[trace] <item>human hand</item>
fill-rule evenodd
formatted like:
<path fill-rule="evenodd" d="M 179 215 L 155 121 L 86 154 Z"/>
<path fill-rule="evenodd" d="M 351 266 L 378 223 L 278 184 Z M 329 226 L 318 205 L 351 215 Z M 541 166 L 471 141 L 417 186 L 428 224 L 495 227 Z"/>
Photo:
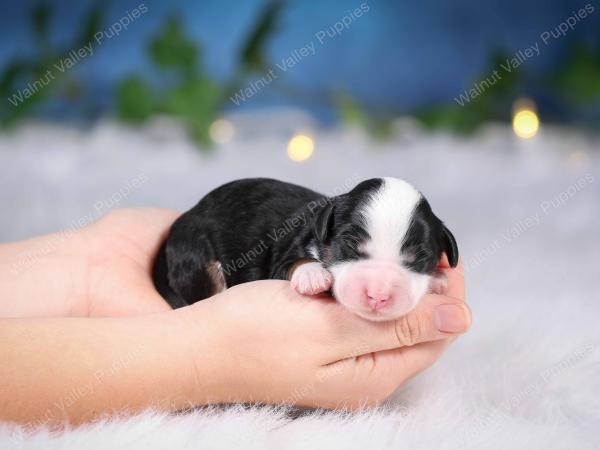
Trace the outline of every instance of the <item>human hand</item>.
<path fill-rule="evenodd" d="M 179 214 L 170 210 L 154 208 L 128 208 L 115 210 L 85 229 L 81 230 L 81 239 L 85 242 L 86 256 L 88 262 L 87 295 L 86 303 L 89 316 L 115 316 L 150 313 L 170 310 L 171 308 L 155 289 L 151 276 L 156 255 L 172 224 Z"/>
<path fill-rule="evenodd" d="M 154 208 L 128 208 L 114 210 L 94 223 L 69 234 L 58 233 L 0 246 L 0 299 L 5 298 L 11 302 L 0 302 L 0 316 L 12 317 L 41 316 L 121 316 L 143 314 L 170 310 L 169 306 L 155 290 L 151 277 L 151 273 L 155 256 L 171 225 L 179 214 L 170 210 Z M 16 272 L 10 269 L 24 255 L 31 255 Z"/>
<path fill-rule="evenodd" d="M 469 328 L 471 319 L 469 310 L 464 301 L 465 294 L 462 264 L 452 270 L 444 260 L 440 268 L 448 276 L 448 286 L 445 295 L 426 295 L 414 311 L 393 322 L 370 322 L 354 315 L 332 299 L 324 296 L 305 297 L 295 292 L 287 281 L 272 280 L 260 281 L 235 286 L 209 299 L 190 306 L 188 314 L 182 315 L 191 330 L 209 315 L 217 330 L 221 330 L 215 351 L 222 369 L 218 372 L 224 387 L 216 396 L 217 402 L 247 402 L 296 404 L 302 406 L 352 409 L 379 403 L 410 378 L 435 362 L 452 339 Z M 200 373 L 204 374 L 206 362 L 216 356 L 199 353 L 192 355 Z"/>
<path fill-rule="evenodd" d="M 3 394 L 17 407 L 6 411 L 8 417 L 31 420 L 66 396 L 74 383 L 88 384 L 93 374 L 108 372 L 117 360 L 134 358 L 127 369 L 109 383 L 97 383 L 85 401 L 75 403 L 68 411 L 69 420 L 81 421 L 99 414 L 126 409 L 134 412 L 151 406 L 175 410 L 190 404 L 197 405 L 236 401 L 292 404 L 333 408 L 355 408 L 379 403 L 407 379 L 434 363 L 450 341 L 469 327 L 470 314 L 464 303 L 464 282 L 461 265 L 451 270 L 444 261 L 442 269 L 449 276 L 446 295 L 427 295 L 412 313 L 393 322 L 370 322 L 353 315 L 329 297 L 306 297 L 295 292 L 287 281 L 272 280 L 241 284 L 209 299 L 173 312 L 155 290 L 150 275 L 154 256 L 177 213 L 158 209 L 117 210 L 94 224 L 68 236 L 50 253 L 36 253 L 34 249 L 43 248 L 49 236 L 0 246 L 0 300 L 0 316 L 12 317 L 71 316 L 136 316 L 119 319 L 15 319 L 3 323 L 5 359 L 10 362 Z M 15 274 L 10 269 L 15 256 L 33 250 L 37 257 Z M 51 377 L 39 382 L 40 372 L 30 370 L 32 364 L 50 368 Z M 25 411 L 15 399 L 29 398 L 34 406 Z M 436 315 L 445 309 L 450 314 L 444 322 Z M 26 329 L 29 339 L 20 339 Z M 44 346 L 44 353 L 32 350 Z"/>

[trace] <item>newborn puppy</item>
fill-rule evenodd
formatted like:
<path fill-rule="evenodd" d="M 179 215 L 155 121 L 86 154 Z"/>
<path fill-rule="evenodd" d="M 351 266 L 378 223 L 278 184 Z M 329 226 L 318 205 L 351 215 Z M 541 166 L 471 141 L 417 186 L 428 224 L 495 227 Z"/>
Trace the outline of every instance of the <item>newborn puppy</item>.
<path fill-rule="evenodd" d="M 331 290 L 335 298 L 352 312 L 366 319 L 379 321 L 395 319 L 409 312 L 428 291 L 442 292 L 446 281 L 436 269 L 442 254 L 446 253 L 450 266 L 455 267 L 458 260 L 457 244 L 452 234 L 433 213 L 426 199 L 410 184 L 395 178 L 377 178 L 363 181 L 348 193 L 329 198 L 303 187 L 271 179 L 256 178 L 233 181 L 210 192 L 193 208 L 175 221 L 156 258 L 153 278 L 157 289 L 173 308 L 185 306 L 213 295 L 236 284 L 261 279 L 290 279 L 292 287 L 302 294 L 316 294 Z"/>

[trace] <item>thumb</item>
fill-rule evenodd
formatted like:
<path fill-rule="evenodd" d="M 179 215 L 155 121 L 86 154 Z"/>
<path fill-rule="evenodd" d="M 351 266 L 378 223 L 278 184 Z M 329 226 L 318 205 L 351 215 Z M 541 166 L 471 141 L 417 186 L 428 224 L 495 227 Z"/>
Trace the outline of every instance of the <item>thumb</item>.
<path fill-rule="evenodd" d="M 393 321 L 383 322 L 374 322 L 363 319 L 350 313 L 342 317 L 346 322 L 343 327 L 338 327 L 344 335 L 339 337 L 339 342 L 342 342 L 344 347 L 342 351 L 347 355 L 352 353 L 359 354 L 388 350 L 410 346 L 420 343 L 444 339 L 466 332 L 471 325 L 471 314 L 469 308 L 463 301 L 453 297 L 431 294 L 424 297 L 416 308 L 406 315 Z"/>

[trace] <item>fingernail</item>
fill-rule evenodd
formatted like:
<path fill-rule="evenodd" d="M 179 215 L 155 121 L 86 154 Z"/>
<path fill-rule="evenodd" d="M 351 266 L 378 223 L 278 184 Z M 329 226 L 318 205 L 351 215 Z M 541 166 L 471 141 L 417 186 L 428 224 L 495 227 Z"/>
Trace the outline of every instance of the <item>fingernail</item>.
<path fill-rule="evenodd" d="M 464 308 L 456 305 L 448 304 L 441 305 L 436 308 L 434 319 L 437 329 L 442 332 L 455 333 L 464 332 L 468 327 L 468 320 Z"/>

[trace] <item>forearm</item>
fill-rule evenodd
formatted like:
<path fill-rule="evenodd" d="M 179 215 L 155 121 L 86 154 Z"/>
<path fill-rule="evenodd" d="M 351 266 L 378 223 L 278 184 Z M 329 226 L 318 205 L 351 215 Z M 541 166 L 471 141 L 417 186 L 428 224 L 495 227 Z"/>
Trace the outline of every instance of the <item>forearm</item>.
<path fill-rule="evenodd" d="M 222 388 L 218 382 L 221 369 L 214 347 L 218 345 L 215 339 L 219 332 L 208 322 L 192 324 L 185 315 L 189 311 L 181 310 L 130 318 L 78 318 L 0 319 L 0 419 L 32 424 L 45 423 L 58 424 L 66 422 L 80 423 L 114 412 L 137 412 L 149 407 L 165 410 L 176 410 L 195 405 L 219 401 Z M 206 357 L 198 368 L 194 363 L 195 353 L 205 348 Z"/>
<path fill-rule="evenodd" d="M 87 268 L 85 262 L 75 255 L 77 245 L 81 248 L 86 248 L 79 232 L 48 234 L 27 240 L 0 244 L 0 317 L 40 317 L 74 315 L 86 315 L 84 298 L 86 294 L 84 285 Z M 40 301 L 40 291 L 44 293 L 44 301 Z"/>

